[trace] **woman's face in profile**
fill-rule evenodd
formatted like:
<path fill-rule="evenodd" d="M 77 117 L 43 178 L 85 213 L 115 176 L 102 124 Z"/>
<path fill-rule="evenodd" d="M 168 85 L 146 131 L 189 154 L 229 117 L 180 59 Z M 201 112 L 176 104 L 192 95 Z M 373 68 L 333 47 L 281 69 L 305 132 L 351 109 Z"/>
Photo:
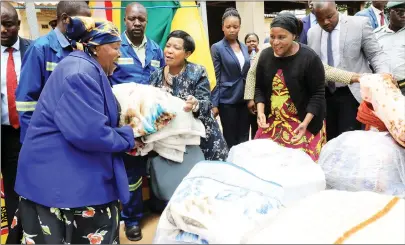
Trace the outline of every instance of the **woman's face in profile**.
<path fill-rule="evenodd" d="M 116 67 L 115 63 L 120 56 L 120 42 L 113 42 L 115 43 L 111 43 L 102 45 L 96 47 L 96 58 L 97 60 L 100 64 L 107 75 L 112 75 Z"/>
<path fill-rule="evenodd" d="M 257 37 L 254 35 L 250 35 L 246 40 L 246 44 L 248 48 L 249 54 L 254 48 L 257 52 L 258 41 Z"/>
<path fill-rule="evenodd" d="M 164 51 L 165 61 L 168 66 L 180 66 L 184 64 L 185 60 L 186 59 L 190 56 L 190 52 L 186 52 L 184 48 L 184 40 L 180 38 L 172 37 L 167 41 Z"/>
<path fill-rule="evenodd" d="M 281 57 L 287 55 L 292 47 L 293 41 L 295 39 L 295 35 L 294 35 L 288 31 L 280 27 L 274 27 L 270 29 L 270 43 L 273 49 L 276 56 Z"/>

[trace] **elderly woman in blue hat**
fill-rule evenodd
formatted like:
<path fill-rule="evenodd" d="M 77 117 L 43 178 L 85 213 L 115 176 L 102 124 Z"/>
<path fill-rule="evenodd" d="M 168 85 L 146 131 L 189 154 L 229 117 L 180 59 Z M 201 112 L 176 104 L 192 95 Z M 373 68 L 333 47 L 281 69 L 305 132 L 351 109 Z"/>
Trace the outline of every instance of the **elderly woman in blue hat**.
<path fill-rule="evenodd" d="M 119 110 L 108 78 L 115 68 L 114 62 L 120 55 L 119 51 L 121 39 L 117 28 L 110 22 L 96 22 L 90 17 L 72 17 L 68 25 L 67 36 L 78 50 L 73 52 L 59 63 L 49 78 L 36 107 L 19 158 L 15 190 L 21 197 L 18 210 L 13 221 L 13 227 L 22 226 L 23 232 L 23 243 L 53 243 L 108 244 L 119 243 L 119 201 L 127 202 L 129 198 L 128 182 L 123 162 L 119 153 L 133 149 L 136 143 L 132 128 L 128 126 L 118 128 Z"/>

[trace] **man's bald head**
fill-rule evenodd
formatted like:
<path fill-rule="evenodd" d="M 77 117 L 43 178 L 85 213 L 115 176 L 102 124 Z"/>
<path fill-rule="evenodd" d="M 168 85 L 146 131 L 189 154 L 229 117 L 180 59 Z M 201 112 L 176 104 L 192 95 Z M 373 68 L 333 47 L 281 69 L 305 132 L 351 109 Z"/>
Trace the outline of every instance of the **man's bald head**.
<path fill-rule="evenodd" d="M 132 3 L 130 3 L 126 8 L 124 22 L 125 20 L 126 29 L 126 33 L 129 38 L 134 45 L 139 45 L 141 44 L 144 37 L 147 21 L 147 11 L 145 7 L 141 4 L 136 2 Z"/>
<path fill-rule="evenodd" d="M 125 17 L 126 17 L 128 13 L 133 11 L 135 10 L 141 12 L 143 12 L 147 17 L 147 11 L 145 7 L 141 4 L 137 2 L 133 2 L 131 3 L 126 6 Z"/>
<path fill-rule="evenodd" d="M 4 46 L 9 47 L 13 46 L 16 42 L 18 38 L 18 34 L 20 27 L 20 19 L 19 21 L 17 12 L 13 6 L 8 2 L 1 2 L 1 45 Z"/>
<path fill-rule="evenodd" d="M 328 32 L 332 32 L 338 23 L 339 19 L 339 13 L 337 10 L 336 3 L 333 1 L 314 1 L 313 4 L 313 10 L 315 15 L 317 19 L 318 24 L 322 27 L 321 28 Z"/>

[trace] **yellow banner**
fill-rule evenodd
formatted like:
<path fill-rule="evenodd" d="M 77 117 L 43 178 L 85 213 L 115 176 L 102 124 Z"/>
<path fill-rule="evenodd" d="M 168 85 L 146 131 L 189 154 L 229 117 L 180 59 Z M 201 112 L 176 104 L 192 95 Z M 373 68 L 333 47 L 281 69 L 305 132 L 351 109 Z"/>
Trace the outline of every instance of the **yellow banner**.
<path fill-rule="evenodd" d="M 206 35 L 202 20 L 197 7 L 178 8 L 172 22 L 171 27 L 171 31 L 178 30 L 182 30 L 190 34 L 193 38 L 196 44 L 196 48 L 194 52 L 188 59 L 191 62 L 201 65 L 205 67 L 207 71 L 210 84 L 211 90 L 215 87 L 216 83 L 215 71 L 214 68 L 210 52 L 210 48 L 208 38 Z M 181 6 L 195 6 L 197 3 L 190 1 L 180 1 Z"/>

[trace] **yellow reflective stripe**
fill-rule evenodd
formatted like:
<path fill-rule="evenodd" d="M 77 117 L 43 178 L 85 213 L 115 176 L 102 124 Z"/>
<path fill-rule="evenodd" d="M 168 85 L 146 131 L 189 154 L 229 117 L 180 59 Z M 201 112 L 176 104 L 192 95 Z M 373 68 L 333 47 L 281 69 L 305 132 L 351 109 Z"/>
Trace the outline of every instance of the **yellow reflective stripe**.
<path fill-rule="evenodd" d="M 405 81 L 401 83 L 399 83 L 399 85 L 400 87 L 405 86 Z"/>
<path fill-rule="evenodd" d="M 117 62 L 115 63 L 122 65 L 134 64 L 134 62 L 133 58 L 118 58 Z"/>
<path fill-rule="evenodd" d="M 49 71 L 53 71 L 57 65 L 57 63 L 50 62 L 46 62 L 46 70 Z"/>
<path fill-rule="evenodd" d="M 129 191 L 134 191 L 138 189 L 138 188 L 142 186 L 142 176 L 137 182 L 137 183 L 130 185 L 129 186 Z"/>
<path fill-rule="evenodd" d="M 23 112 L 26 111 L 34 111 L 37 103 L 37 101 L 32 101 L 26 102 L 20 101 L 16 101 L 16 107 L 17 111 Z"/>

